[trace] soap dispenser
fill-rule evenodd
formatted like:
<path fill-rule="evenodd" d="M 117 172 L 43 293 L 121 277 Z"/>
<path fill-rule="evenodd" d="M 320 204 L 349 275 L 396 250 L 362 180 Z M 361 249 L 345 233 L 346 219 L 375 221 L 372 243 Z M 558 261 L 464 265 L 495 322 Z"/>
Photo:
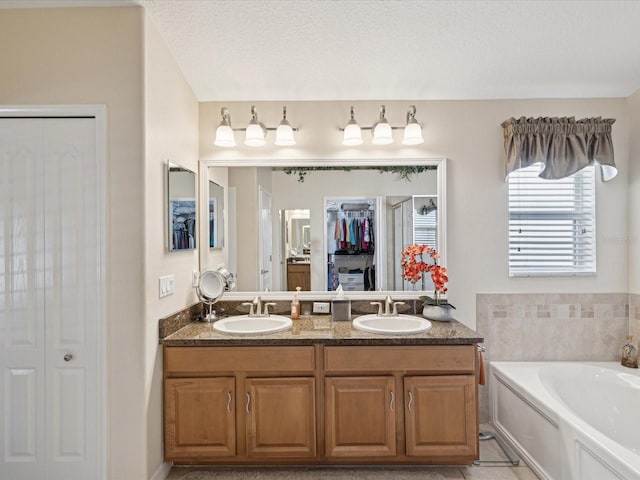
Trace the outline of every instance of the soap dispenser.
<path fill-rule="evenodd" d="M 296 291 L 293 296 L 293 299 L 291 303 L 291 319 L 294 320 L 298 320 L 300 317 L 300 310 L 299 293 L 301 289 L 301 287 L 296 287 Z"/>
<path fill-rule="evenodd" d="M 633 368 L 638 368 L 638 362 L 637 351 L 636 347 L 632 343 L 633 336 L 627 336 L 627 343 L 623 346 L 622 351 L 622 355 L 621 364 L 626 367 Z"/>

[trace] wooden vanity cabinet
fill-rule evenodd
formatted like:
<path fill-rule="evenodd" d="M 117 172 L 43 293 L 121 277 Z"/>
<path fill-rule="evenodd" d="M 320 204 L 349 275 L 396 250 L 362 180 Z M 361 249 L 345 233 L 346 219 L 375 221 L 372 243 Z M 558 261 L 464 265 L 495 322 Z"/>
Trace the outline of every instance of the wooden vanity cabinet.
<path fill-rule="evenodd" d="M 317 455 L 315 353 L 314 346 L 263 347 L 219 346 L 164 347 L 164 413 L 165 459 L 180 463 L 233 463 L 237 461 L 256 459 L 300 459 L 313 458 Z"/>
<path fill-rule="evenodd" d="M 475 345 L 383 346 L 329 346 L 323 345 L 239 346 L 164 346 L 164 402 L 165 460 L 180 463 L 352 464 L 365 461 L 369 463 L 442 464 L 468 464 L 478 458 L 477 361 Z"/>
<path fill-rule="evenodd" d="M 325 379 L 325 431 L 326 455 L 337 459 L 365 457 L 373 459 L 391 456 L 396 461 L 435 463 L 469 463 L 478 458 L 478 436 L 476 352 L 474 345 L 455 346 L 376 346 L 324 347 Z"/>
<path fill-rule="evenodd" d="M 325 379 L 325 425 L 326 455 L 330 457 L 387 457 L 396 455 L 396 436 L 394 404 L 394 378 L 390 376 L 370 377 L 330 377 Z"/>
<path fill-rule="evenodd" d="M 405 394 L 405 415 L 406 455 L 411 456 L 420 456 L 471 457 L 478 454 L 477 447 L 478 437 L 475 389 L 476 391 L 475 375 L 446 375 L 444 376 L 414 376 L 404 378 Z"/>
<path fill-rule="evenodd" d="M 235 404 L 235 386 L 233 377 L 211 378 L 169 379 L 165 380 L 165 416 L 164 420 L 165 436 L 165 457 L 176 460 L 183 458 L 199 458 L 204 459 L 212 457 L 231 456 L 236 455 Z"/>
<path fill-rule="evenodd" d="M 300 378 L 251 378 L 246 380 L 245 394 L 246 398 L 245 411 L 248 415 L 246 427 L 247 456 L 251 458 L 275 458 L 282 457 L 311 458 L 316 456 L 316 436 L 315 379 L 306 377 Z"/>

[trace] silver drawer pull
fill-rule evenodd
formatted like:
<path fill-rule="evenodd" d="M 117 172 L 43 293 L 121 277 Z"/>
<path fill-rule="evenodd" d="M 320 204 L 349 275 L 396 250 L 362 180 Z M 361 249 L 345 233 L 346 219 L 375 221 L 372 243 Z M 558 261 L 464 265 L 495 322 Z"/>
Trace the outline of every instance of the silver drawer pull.
<path fill-rule="evenodd" d="M 229 412 L 231 412 L 231 407 L 232 395 L 230 391 L 227 392 L 228 397 L 227 410 Z"/>
<path fill-rule="evenodd" d="M 394 411 L 394 393 L 392 390 L 390 393 L 391 400 L 390 398 L 390 410 L 393 411 Z"/>
<path fill-rule="evenodd" d="M 413 396 L 411 391 L 409 391 L 408 396 L 409 394 L 408 408 L 409 412 L 412 412 L 412 410 Z"/>
<path fill-rule="evenodd" d="M 245 409 L 247 414 L 251 413 L 250 412 L 250 403 L 251 399 L 250 394 L 251 393 L 247 392 L 246 397 L 246 405 Z"/>
<path fill-rule="evenodd" d="M 66 353 L 63 358 L 65 362 L 69 362 L 70 361 L 73 359 L 73 355 L 69 353 Z"/>

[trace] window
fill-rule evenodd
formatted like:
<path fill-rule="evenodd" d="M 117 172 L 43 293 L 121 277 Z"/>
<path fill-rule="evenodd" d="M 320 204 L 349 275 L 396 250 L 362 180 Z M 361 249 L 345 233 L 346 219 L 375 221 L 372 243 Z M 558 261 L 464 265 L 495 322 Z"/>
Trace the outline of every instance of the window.
<path fill-rule="evenodd" d="M 511 172 L 508 177 L 509 199 L 509 276 L 559 275 L 570 275 L 592 273 L 596 272 L 595 249 L 595 193 L 594 170 L 592 166 L 586 167 L 572 176 L 556 180 L 546 180 L 538 178 L 540 167 L 536 165 Z"/>

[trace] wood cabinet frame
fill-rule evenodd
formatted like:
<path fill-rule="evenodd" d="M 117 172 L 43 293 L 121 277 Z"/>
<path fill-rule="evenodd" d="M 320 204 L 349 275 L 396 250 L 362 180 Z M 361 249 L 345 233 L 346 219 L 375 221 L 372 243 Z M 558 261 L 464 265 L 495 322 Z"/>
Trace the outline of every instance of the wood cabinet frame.
<path fill-rule="evenodd" d="M 366 462 L 373 464 L 469 464 L 478 458 L 477 355 L 475 345 L 381 346 L 315 345 L 258 346 L 185 346 L 164 348 L 165 414 L 165 460 L 186 464 L 350 464 Z M 197 392 L 199 380 L 206 395 L 194 405 L 211 402 L 219 416 L 207 422 L 235 435 L 226 442 L 231 447 L 220 447 L 221 442 L 192 447 L 179 441 L 192 435 L 215 438 L 192 419 L 182 420 L 174 398 L 176 386 L 185 384 Z M 224 423 L 228 396 L 218 382 L 227 388 L 229 379 L 233 385 L 233 425 Z M 292 423 L 279 425 L 276 418 L 290 411 L 295 418 Z M 195 428 L 193 432 L 176 437 L 180 427 L 188 426 L 190 421 Z M 354 416 L 359 401 L 363 409 L 371 414 Z M 375 425 L 367 424 L 374 416 L 377 420 Z M 200 398 L 197 393 L 191 393 L 192 398 Z M 277 417 L 268 418 L 272 410 Z M 362 440 L 371 435 L 371 441 Z"/>

